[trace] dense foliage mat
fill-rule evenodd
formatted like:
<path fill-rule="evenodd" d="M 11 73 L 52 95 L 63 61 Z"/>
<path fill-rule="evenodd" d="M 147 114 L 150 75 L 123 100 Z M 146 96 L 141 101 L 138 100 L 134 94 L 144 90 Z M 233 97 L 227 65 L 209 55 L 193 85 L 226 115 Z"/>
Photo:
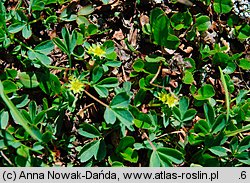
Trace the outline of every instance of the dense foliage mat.
<path fill-rule="evenodd" d="M 0 166 L 138 166 L 166 167 L 173 166 L 250 166 L 250 101 L 249 97 L 250 71 L 250 42 L 250 5 L 248 1 L 228 0 L 150 0 L 34 0 L 0 0 Z"/>

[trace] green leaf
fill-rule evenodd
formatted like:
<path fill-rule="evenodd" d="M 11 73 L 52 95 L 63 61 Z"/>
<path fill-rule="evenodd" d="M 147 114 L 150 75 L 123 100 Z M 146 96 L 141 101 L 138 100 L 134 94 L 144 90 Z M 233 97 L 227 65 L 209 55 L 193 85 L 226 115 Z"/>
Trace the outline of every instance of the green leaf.
<path fill-rule="evenodd" d="M 110 106 L 112 109 L 117 108 L 127 108 L 130 102 L 130 99 L 126 92 L 122 92 L 122 93 L 117 94 L 113 99 L 110 104 Z"/>
<path fill-rule="evenodd" d="M 218 52 L 219 53 L 215 53 L 213 57 L 213 63 L 219 65 L 226 65 L 226 64 L 230 59 L 229 55 L 224 53 Z"/>
<path fill-rule="evenodd" d="M 105 87 L 109 88 L 116 87 L 119 85 L 118 80 L 117 78 L 113 77 L 109 77 L 104 79 L 98 83 L 97 84 L 98 86 Z"/>
<path fill-rule="evenodd" d="M 226 115 L 224 114 L 222 114 L 218 116 L 215 121 L 213 125 L 212 126 L 212 131 L 210 132 L 214 133 L 217 133 L 221 131 L 226 125 Z"/>
<path fill-rule="evenodd" d="M 178 37 L 174 35 L 170 34 L 169 34 L 166 41 L 164 46 L 168 48 L 173 50 L 177 50 L 180 44 L 180 41 Z"/>
<path fill-rule="evenodd" d="M 103 68 L 99 66 L 98 66 L 94 68 L 92 74 L 92 82 L 94 83 L 98 82 L 101 78 L 103 76 L 104 72 Z"/>
<path fill-rule="evenodd" d="M 59 78 L 55 75 L 51 73 L 42 73 L 38 72 L 37 75 L 39 83 L 39 87 L 47 94 L 51 96 L 57 94 L 59 94 L 61 91 L 61 84 Z"/>
<path fill-rule="evenodd" d="M 80 9 L 77 14 L 79 16 L 83 16 L 88 15 L 94 12 L 95 10 L 93 6 L 91 5 L 87 5 L 89 6 L 85 6 Z"/>
<path fill-rule="evenodd" d="M 20 72 L 19 74 L 18 72 L 18 76 L 20 80 L 20 81 L 23 85 L 24 87 L 29 88 L 34 88 L 38 86 L 39 84 L 37 80 L 37 78 L 35 74 L 31 72 Z"/>
<path fill-rule="evenodd" d="M 41 141 L 41 133 L 37 131 L 35 131 L 30 127 L 25 119 L 16 107 L 4 92 L 3 93 L 4 89 L 1 80 L 0 83 L 0 95 L 3 100 L 9 109 L 14 120 L 24 128 L 29 135 L 35 139 L 39 141 Z"/>
<path fill-rule="evenodd" d="M 229 13 L 233 7 L 233 4 L 231 0 L 214 0 L 213 7 L 214 7 L 214 11 L 217 13 Z"/>
<path fill-rule="evenodd" d="M 116 153 L 117 153 L 125 160 L 130 162 L 135 163 L 138 161 L 138 153 L 132 148 L 134 143 L 135 143 L 135 141 L 134 137 L 130 136 L 125 136 L 127 137 L 122 138 L 119 144 L 116 149 Z"/>
<path fill-rule="evenodd" d="M 32 2 L 31 0 L 30 7 L 32 10 L 33 11 L 42 11 L 43 10 L 45 6 L 45 2 L 43 1 L 37 0 L 33 0 Z"/>
<path fill-rule="evenodd" d="M 187 110 L 189 106 L 189 98 L 187 97 L 181 97 L 179 101 L 179 109 L 182 117 L 184 115 Z"/>
<path fill-rule="evenodd" d="M 16 33 L 22 30 L 26 25 L 26 23 L 20 22 L 16 22 L 18 23 L 11 24 L 8 28 L 9 33 Z"/>
<path fill-rule="evenodd" d="M 54 38 L 53 41 L 61 50 L 65 52 L 68 56 L 69 58 L 73 53 L 74 49 L 77 45 L 77 31 L 75 30 L 74 29 L 71 36 L 67 27 L 66 29 L 65 26 L 62 30 L 62 34 L 63 40 L 65 42 L 63 42 L 58 38 Z M 71 60 L 69 60 L 70 62 L 70 66 L 72 65 Z"/>
<path fill-rule="evenodd" d="M 233 155 L 235 153 L 238 147 L 238 138 L 237 137 L 233 137 L 231 141 L 230 142 L 229 146 L 232 153 Z"/>
<path fill-rule="evenodd" d="M 36 125 L 40 123 L 44 118 L 46 113 L 45 111 L 41 111 L 41 112 L 37 114 L 34 120 L 33 124 Z"/>
<path fill-rule="evenodd" d="M 0 114 L 0 123 L 1 129 L 5 130 L 8 125 L 9 121 L 9 113 L 6 111 L 1 111 Z"/>
<path fill-rule="evenodd" d="M 153 26 L 152 26 L 154 42 L 159 45 L 164 46 L 166 46 L 167 39 L 169 32 L 170 22 L 168 18 L 165 14 L 161 14 L 163 15 L 158 16 L 154 22 L 153 21 Z"/>
<path fill-rule="evenodd" d="M 94 126 L 87 123 L 82 123 L 84 124 L 81 124 L 79 129 L 78 132 L 81 135 L 88 138 L 97 138 L 101 136 L 100 132 L 95 128 L 97 127 L 94 127 Z"/>
<path fill-rule="evenodd" d="M 21 146 L 17 149 L 17 154 L 23 158 L 28 158 L 29 154 L 29 150 L 28 147 L 27 147 L 23 145 Z"/>
<path fill-rule="evenodd" d="M 250 36 L 250 26 L 247 24 L 243 25 L 239 30 L 237 38 L 238 36 L 238 39 L 248 39 Z"/>
<path fill-rule="evenodd" d="M 210 129 L 209 124 L 208 125 L 207 121 L 203 120 L 199 120 L 196 124 L 195 122 L 194 129 L 194 131 L 197 133 L 202 133 L 204 136 L 209 133 Z"/>
<path fill-rule="evenodd" d="M 154 41 L 154 43 L 159 45 L 167 47 L 167 48 L 176 50 L 178 47 L 180 43 L 179 38 L 174 35 L 171 35 L 170 32 L 170 21 L 168 17 L 164 14 L 158 15 L 157 17 L 153 17 L 157 15 L 158 14 L 151 13 L 152 18 L 150 19 L 154 19 L 151 21 L 152 27 L 152 34 Z M 155 12 L 154 10 L 152 11 L 156 13 L 160 13 L 161 10 L 157 10 L 156 8 Z"/>
<path fill-rule="evenodd" d="M 193 72 L 196 68 L 196 61 L 195 63 L 194 59 L 190 58 L 185 58 L 184 60 L 185 64 L 186 62 L 188 66 L 184 69 L 187 70 L 191 72 Z"/>
<path fill-rule="evenodd" d="M 160 158 L 157 152 L 155 151 L 153 151 L 150 157 L 150 162 L 149 166 L 152 167 L 161 167 L 163 165 L 164 167 L 165 163 L 163 162 L 161 162 Z M 167 165 L 171 164 L 169 163 L 171 162 L 167 162 Z"/>
<path fill-rule="evenodd" d="M 176 164 L 180 164 L 184 161 L 184 157 L 182 153 L 181 152 L 177 150 L 172 148 L 161 147 L 157 149 L 157 151 L 159 155 L 159 157 L 163 157 L 167 159 L 171 162 L 175 163 Z"/>
<path fill-rule="evenodd" d="M 109 93 L 107 88 L 101 86 L 95 85 L 94 88 L 101 98 L 107 98 L 109 94 Z"/>
<path fill-rule="evenodd" d="M 108 4 L 110 0 L 102 0 L 102 1 L 106 6 Z"/>
<path fill-rule="evenodd" d="M 206 120 L 208 123 L 210 127 L 214 124 L 215 120 L 215 113 L 213 107 L 210 105 L 212 104 L 206 103 L 204 105 L 204 112 L 206 119 Z"/>
<path fill-rule="evenodd" d="M 192 21 L 192 17 L 190 13 L 189 12 L 185 12 L 183 13 L 175 13 L 171 18 L 171 24 L 173 28 L 174 26 L 174 29 L 179 30 L 183 28 L 187 28 L 191 25 Z"/>
<path fill-rule="evenodd" d="M 142 59 L 137 59 L 134 63 L 132 67 L 133 67 L 133 68 L 136 72 L 140 72 L 143 71 L 144 65 L 144 63 Z"/>
<path fill-rule="evenodd" d="M 120 62 L 122 61 L 108 61 L 104 64 L 107 66 L 112 67 L 120 67 L 122 63 Z"/>
<path fill-rule="evenodd" d="M 158 8 L 154 8 L 150 13 L 150 22 L 153 26 L 154 24 L 155 23 L 157 18 L 165 13 L 164 12 L 162 9 L 161 9 L 157 7 Z"/>
<path fill-rule="evenodd" d="M 30 25 L 29 24 L 25 26 L 22 30 L 22 35 L 25 39 L 29 39 L 31 37 L 32 33 Z"/>
<path fill-rule="evenodd" d="M 35 51 L 43 54 L 46 55 L 50 54 L 53 49 L 54 49 L 54 45 L 52 41 L 50 40 L 46 40 L 48 41 L 45 41 L 37 45 L 34 49 Z"/>
<path fill-rule="evenodd" d="M 237 105 L 242 102 L 242 100 L 250 91 L 246 90 L 240 90 L 236 98 L 236 105 Z"/>
<path fill-rule="evenodd" d="M 241 153 L 236 155 L 235 158 L 239 159 L 237 160 L 247 165 L 250 165 L 250 157 L 249 152 L 243 152 Z"/>
<path fill-rule="evenodd" d="M 53 137 L 53 134 L 49 131 L 45 132 L 42 136 L 42 141 L 45 143 L 47 143 L 51 141 Z"/>
<path fill-rule="evenodd" d="M 114 124 L 116 120 L 116 116 L 114 111 L 113 113 L 113 110 L 108 107 L 106 107 L 106 109 L 104 113 L 104 118 L 108 125 L 109 124 Z"/>
<path fill-rule="evenodd" d="M 72 35 L 70 35 L 69 50 L 70 53 L 72 54 L 74 50 L 74 49 L 77 45 L 77 31 L 75 30 L 73 30 Z"/>
<path fill-rule="evenodd" d="M 203 85 L 199 90 L 198 88 L 198 94 L 193 96 L 195 97 L 194 98 L 198 100 L 205 100 L 214 96 L 215 94 L 215 92 L 213 86 L 209 84 L 207 84 Z"/>
<path fill-rule="evenodd" d="M 52 60 L 46 55 L 38 52 L 34 52 L 34 53 L 36 57 L 42 64 L 46 66 L 51 64 Z"/>
<path fill-rule="evenodd" d="M 115 108 L 116 109 L 112 109 L 115 114 L 115 115 L 119 120 L 122 123 L 129 129 L 132 131 L 134 131 L 133 126 L 132 128 L 133 123 L 133 119 L 134 119 L 132 115 L 127 109 L 123 109 Z"/>
<path fill-rule="evenodd" d="M 120 140 L 119 144 L 116 149 L 117 154 L 119 152 L 120 152 L 124 151 L 127 147 L 133 147 L 133 145 L 135 142 L 135 141 L 134 137 L 130 136 L 126 136 L 124 137 Z"/>
<path fill-rule="evenodd" d="M 16 84 L 13 82 L 9 80 L 6 80 L 2 82 L 4 89 L 4 93 L 7 94 L 12 93 L 16 91 L 18 90 L 16 89 L 18 89 Z"/>
<path fill-rule="evenodd" d="M 61 41 L 62 40 L 57 37 L 53 39 L 54 44 L 55 44 L 65 53 L 69 55 L 70 55 L 70 54 L 66 46 L 66 45 Z"/>
<path fill-rule="evenodd" d="M 99 149 L 100 141 L 98 140 L 94 140 L 96 141 L 93 141 L 84 145 L 79 154 L 78 157 L 82 163 L 86 162 L 92 158 L 94 155 L 96 158 Z"/>
<path fill-rule="evenodd" d="M 227 131 L 226 132 L 226 136 L 228 137 L 238 135 L 236 134 L 246 132 L 250 130 L 250 123 L 249 125 L 243 126 L 244 127 L 231 131 L 233 130 Z"/>
<path fill-rule="evenodd" d="M 226 66 L 227 67 L 223 69 L 223 72 L 226 74 L 231 74 L 235 72 L 236 68 L 236 64 L 232 62 L 228 62 Z"/>
<path fill-rule="evenodd" d="M 245 136 L 247 137 L 244 137 L 243 141 L 242 139 L 238 147 L 238 150 L 236 151 L 241 152 L 248 150 L 249 150 L 250 146 L 250 136 Z"/>
<path fill-rule="evenodd" d="M 175 149 L 163 147 L 160 147 L 153 151 L 150 158 L 150 167 L 166 167 L 173 166 L 172 163 L 179 164 L 183 162 L 184 160 L 183 154 L 179 151 Z"/>
<path fill-rule="evenodd" d="M 183 122 L 189 121 L 193 119 L 195 116 L 197 112 L 195 109 L 190 109 L 188 110 L 187 110 L 183 117 Z"/>
<path fill-rule="evenodd" d="M 106 146 L 105 141 L 106 140 L 102 139 L 101 138 L 100 143 L 97 155 L 95 158 L 99 161 L 103 160 L 106 156 L 107 151 L 106 153 Z"/>
<path fill-rule="evenodd" d="M 6 34 L 4 30 L 0 29 L 0 42 L 4 42 L 6 37 Z"/>
<path fill-rule="evenodd" d="M 137 162 L 139 158 L 138 154 L 135 150 L 130 147 L 126 148 L 123 152 L 120 152 L 120 154 L 124 160 L 128 161 L 132 163 L 137 163 Z"/>
<path fill-rule="evenodd" d="M 151 129 L 155 127 L 153 125 L 151 119 L 148 114 L 140 113 L 136 115 L 136 119 L 134 119 L 134 123 L 137 128 L 146 129 Z"/>
<path fill-rule="evenodd" d="M 32 100 L 29 104 L 28 108 L 29 108 L 28 112 L 32 122 L 33 121 L 34 121 L 37 111 L 37 106 L 36 102 Z"/>
<path fill-rule="evenodd" d="M 218 156 L 221 157 L 227 156 L 227 149 L 223 147 L 219 146 L 215 146 L 210 148 L 209 147 L 209 151 Z"/>
<path fill-rule="evenodd" d="M 199 16 L 196 20 L 195 26 L 197 27 L 198 31 L 202 31 L 201 32 L 205 31 L 209 28 L 211 24 L 210 19 L 208 16 L 206 16 L 202 15 L 204 16 Z"/>
<path fill-rule="evenodd" d="M 182 116 L 181 112 L 178 108 L 174 106 L 172 110 L 172 112 L 174 116 L 178 121 L 182 122 Z"/>
<path fill-rule="evenodd" d="M 250 60 L 248 59 L 242 59 L 239 61 L 239 65 L 242 69 L 246 70 L 250 70 Z"/>
<path fill-rule="evenodd" d="M 77 24 L 80 25 L 82 24 L 87 26 L 88 25 L 90 24 L 88 19 L 84 16 L 77 16 L 76 19 Z"/>
<path fill-rule="evenodd" d="M 53 95 L 58 94 L 61 92 L 61 84 L 59 78 L 55 75 L 51 73 L 50 74 L 50 82 L 49 80 L 50 84 L 50 88 L 52 92 L 49 94 L 55 94 Z"/>
<path fill-rule="evenodd" d="M 50 15 L 52 16 L 48 16 L 45 21 L 45 24 L 49 25 L 51 23 L 57 23 L 57 19 L 58 19 L 56 15 Z"/>
<path fill-rule="evenodd" d="M 145 99 L 146 95 L 146 91 L 145 90 L 141 88 L 141 90 L 140 88 L 138 92 L 135 96 L 134 101 L 133 101 L 135 106 L 137 107 L 141 105 L 142 104 L 144 99 Z"/>
<path fill-rule="evenodd" d="M 112 167 L 124 167 L 124 164 L 123 163 L 118 161 L 114 161 L 113 163 L 112 161 Z"/>
<path fill-rule="evenodd" d="M 194 82 L 194 78 L 192 73 L 190 71 L 186 70 L 184 73 L 184 75 L 183 79 L 182 79 L 185 84 L 192 84 Z"/>
<path fill-rule="evenodd" d="M 145 59 L 147 62 L 154 63 L 156 63 L 167 60 L 163 57 L 155 55 L 149 55 L 151 56 L 146 56 Z M 143 62 L 143 67 L 144 67 L 144 63 Z M 144 62 L 142 60 L 140 61 Z"/>
<path fill-rule="evenodd" d="M 88 24 L 87 30 L 89 35 L 92 35 L 97 34 L 98 30 L 98 27 L 94 24 L 90 24 L 89 26 Z"/>

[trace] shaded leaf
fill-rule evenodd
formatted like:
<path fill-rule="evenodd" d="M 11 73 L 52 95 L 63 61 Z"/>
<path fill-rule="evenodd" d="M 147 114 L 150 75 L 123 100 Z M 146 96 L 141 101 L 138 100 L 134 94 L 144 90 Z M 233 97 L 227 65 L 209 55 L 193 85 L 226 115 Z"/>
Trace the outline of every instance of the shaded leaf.
<path fill-rule="evenodd" d="M 100 141 L 98 140 L 94 140 L 96 141 L 93 141 L 89 143 L 88 143 L 85 145 L 83 147 L 79 153 L 78 157 L 82 163 L 86 162 L 92 158 L 94 155 L 96 158 L 99 149 Z"/>
<path fill-rule="evenodd" d="M 85 137 L 90 138 L 96 138 L 101 136 L 100 132 L 95 128 L 97 127 L 94 127 L 94 126 L 87 123 L 84 123 L 80 125 L 80 129 L 78 131 L 79 134 Z"/>

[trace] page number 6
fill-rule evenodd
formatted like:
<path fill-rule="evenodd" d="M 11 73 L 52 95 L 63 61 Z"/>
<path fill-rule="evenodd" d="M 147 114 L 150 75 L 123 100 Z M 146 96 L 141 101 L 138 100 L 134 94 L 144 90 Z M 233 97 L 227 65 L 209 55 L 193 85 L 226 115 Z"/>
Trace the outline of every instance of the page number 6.
<path fill-rule="evenodd" d="M 242 171 L 241 174 L 240 180 L 241 179 L 246 179 L 247 175 L 246 176 L 246 171 Z"/>

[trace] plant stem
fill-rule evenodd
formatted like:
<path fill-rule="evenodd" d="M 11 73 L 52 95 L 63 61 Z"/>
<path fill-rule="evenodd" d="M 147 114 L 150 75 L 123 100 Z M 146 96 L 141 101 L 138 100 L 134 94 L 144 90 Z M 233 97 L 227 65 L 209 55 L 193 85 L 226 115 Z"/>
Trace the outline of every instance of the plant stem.
<path fill-rule="evenodd" d="M 72 64 L 72 62 L 71 55 L 68 55 L 70 68 L 69 73 L 70 74 L 71 74 Z"/>
<path fill-rule="evenodd" d="M 156 151 L 156 148 L 152 142 L 149 138 L 147 134 L 145 133 L 147 132 L 143 132 L 142 135 L 142 136 L 146 138 L 153 150 L 154 151 Z"/>
<path fill-rule="evenodd" d="M 45 66 L 50 69 L 63 70 L 76 70 L 74 69 L 68 68 L 55 66 L 47 65 L 49 66 Z"/>
<path fill-rule="evenodd" d="M 154 84 L 154 82 L 158 76 L 161 70 L 162 66 L 161 63 L 160 65 L 157 72 L 150 82 L 150 84 L 156 87 L 161 88 L 167 90 L 174 96 L 176 95 L 172 92 L 172 91 L 170 87 L 166 87 L 158 85 L 159 84 Z"/>
<path fill-rule="evenodd" d="M 107 108 L 109 108 L 109 106 L 94 96 L 87 91 L 85 90 L 83 91 L 90 97 L 102 105 Z"/>
<path fill-rule="evenodd" d="M 18 42 L 20 45 L 31 51 L 32 51 L 34 50 L 22 42 L 20 41 L 16 38 L 14 38 L 14 41 Z"/>
<path fill-rule="evenodd" d="M 4 151 L 0 151 L 3 158 L 12 166 L 13 166 L 13 164 L 9 158 L 2 152 Z"/>
<path fill-rule="evenodd" d="M 41 20 L 41 16 L 40 18 L 34 20 L 29 23 L 30 24 L 36 23 Z"/>
<path fill-rule="evenodd" d="M 230 107 L 230 103 L 231 103 L 229 94 L 226 81 L 222 70 L 219 66 L 219 69 L 221 77 L 222 84 L 225 91 L 225 97 L 226 103 L 227 115 L 226 113 L 227 123 L 229 120 Z"/>

